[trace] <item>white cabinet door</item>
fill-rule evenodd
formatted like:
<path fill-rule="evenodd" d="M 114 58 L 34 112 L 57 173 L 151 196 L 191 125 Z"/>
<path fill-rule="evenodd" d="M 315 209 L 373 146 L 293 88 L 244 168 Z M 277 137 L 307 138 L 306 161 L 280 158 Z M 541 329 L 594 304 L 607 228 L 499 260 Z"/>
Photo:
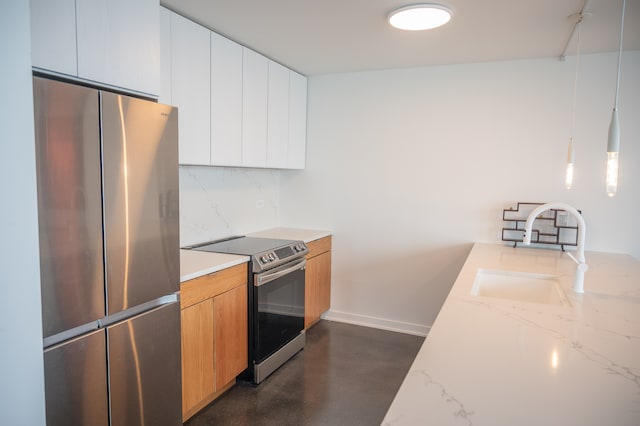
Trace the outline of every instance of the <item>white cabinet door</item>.
<path fill-rule="evenodd" d="M 211 164 L 223 166 L 242 166 L 242 121 L 243 107 L 242 102 L 243 98 L 242 77 L 243 49 L 241 45 L 212 32 L 211 37 Z"/>
<path fill-rule="evenodd" d="M 276 168 L 287 168 L 287 157 L 289 134 L 289 70 L 276 62 L 269 60 L 268 71 L 268 105 L 267 150 L 267 167 Z"/>
<path fill-rule="evenodd" d="M 76 33 L 76 15 L 75 0 L 30 0 L 32 62 L 33 66 L 74 76 L 77 76 Z"/>
<path fill-rule="evenodd" d="M 307 105 L 307 78 L 297 73 L 290 71 L 289 109 L 289 142 L 287 166 L 294 169 L 305 169 L 306 141 Z"/>
<path fill-rule="evenodd" d="M 167 9 L 163 7 L 160 7 L 160 85 L 159 102 L 162 103 L 172 105 L 171 88 L 171 12 Z"/>
<path fill-rule="evenodd" d="M 160 89 L 159 28 L 159 0 L 76 0 L 77 28 L 78 76 L 83 78 L 158 96 Z"/>
<path fill-rule="evenodd" d="M 243 85 L 242 154 L 242 162 L 245 167 L 266 167 L 267 130 L 267 107 L 268 85 L 268 59 L 261 55 L 247 48 L 243 48 L 243 71 L 242 75 Z"/>
<path fill-rule="evenodd" d="M 179 108 L 179 164 L 210 165 L 210 31 L 203 27 L 174 13 L 171 13 L 171 87 L 173 104 Z"/>

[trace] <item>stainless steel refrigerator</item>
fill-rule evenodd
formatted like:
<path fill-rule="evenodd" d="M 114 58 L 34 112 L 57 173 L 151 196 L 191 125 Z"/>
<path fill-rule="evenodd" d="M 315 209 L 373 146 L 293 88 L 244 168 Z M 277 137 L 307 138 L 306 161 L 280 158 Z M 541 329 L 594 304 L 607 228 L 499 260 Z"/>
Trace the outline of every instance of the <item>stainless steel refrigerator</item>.
<path fill-rule="evenodd" d="M 177 109 L 148 101 L 34 76 L 34 95 L 44 349 L 47 425 L 181 425 L 181 381 L 179 287 L 179 247 Z"/>

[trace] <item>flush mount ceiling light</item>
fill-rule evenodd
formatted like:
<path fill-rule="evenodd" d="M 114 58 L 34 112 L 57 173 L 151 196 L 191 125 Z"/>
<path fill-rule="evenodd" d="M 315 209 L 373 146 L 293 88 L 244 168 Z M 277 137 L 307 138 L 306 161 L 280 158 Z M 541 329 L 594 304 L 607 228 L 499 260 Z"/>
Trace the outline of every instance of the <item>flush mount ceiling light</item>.
<path fill-rule="evenodd" d="M 436 28 L 445 24 L 451 19 L 452 13 L 450 9 L 440 4 L 415 4 L 397 9 L 390 13 L 388 20 L 393 27 L 404 30 L 409 30 L 414 31 L 431 29 Z"/>

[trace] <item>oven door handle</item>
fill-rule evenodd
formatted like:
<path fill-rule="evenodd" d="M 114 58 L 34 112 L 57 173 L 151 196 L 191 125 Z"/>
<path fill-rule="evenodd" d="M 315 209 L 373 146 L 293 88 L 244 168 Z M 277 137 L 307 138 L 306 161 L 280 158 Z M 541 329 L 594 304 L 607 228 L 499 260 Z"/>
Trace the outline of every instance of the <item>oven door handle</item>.
<path fill-rule="evenodd" d="M 286 269 L 271 271 L 257 275 L 254 286 L 257 287 L 268 283 L 292 272 L 304 268 L 306 264 L 306 259 L 303 258 L 291 266 L 287 267 Z"/>

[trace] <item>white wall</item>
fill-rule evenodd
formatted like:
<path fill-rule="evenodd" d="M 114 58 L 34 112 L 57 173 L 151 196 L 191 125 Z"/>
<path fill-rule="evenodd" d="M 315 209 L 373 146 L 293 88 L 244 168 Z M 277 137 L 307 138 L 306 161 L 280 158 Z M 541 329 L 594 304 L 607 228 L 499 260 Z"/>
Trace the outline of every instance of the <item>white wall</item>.
<path fill-rule="evenodd" d="M 280 195 L 280 221 L 281 225 L 334 229 L 332 308 L 331 317 L 423 334 L 433 322 L 474 241 L 499 242 L 502 209 L 521 201 L 541 202 L 564 201 L 582 210 L 587 224 L 587 250 L 625 252 L 640 258 L 640 142 L 640 52 L 624 52 L 619 106 L 622 133 L 619 193 L 614 198 L 607 198 L 604 183 L 607 134 L 615 90 L 616 53 L 581 56 L 575 131 L 576 167 L 574 189 L 566 191 L 563 178 L 570 124 L 575 58 L 530 60 L 314 76 L 309 79 L 307 170 L 281 172 Z"/>
<path fill-rule="evenodd" d="M 180 242 L 181 246 L 242 234 L 278 226 L 279 198 L 279 170 L 185 166 L 180 166 Z"/>
<path fill-rule="evenodd" d="M 0 258 L 0 349 L 0 425 L 45 425 L 43 365 L 37 208 L 30 45 L 29 18 L 29 3 L 25 1 L 3 1 L 0 10 L 0 56 L 2 60 L 0 72 L 0 179 L 2 190 L 3 207 L 0 212 L 1 251 Z"/>

